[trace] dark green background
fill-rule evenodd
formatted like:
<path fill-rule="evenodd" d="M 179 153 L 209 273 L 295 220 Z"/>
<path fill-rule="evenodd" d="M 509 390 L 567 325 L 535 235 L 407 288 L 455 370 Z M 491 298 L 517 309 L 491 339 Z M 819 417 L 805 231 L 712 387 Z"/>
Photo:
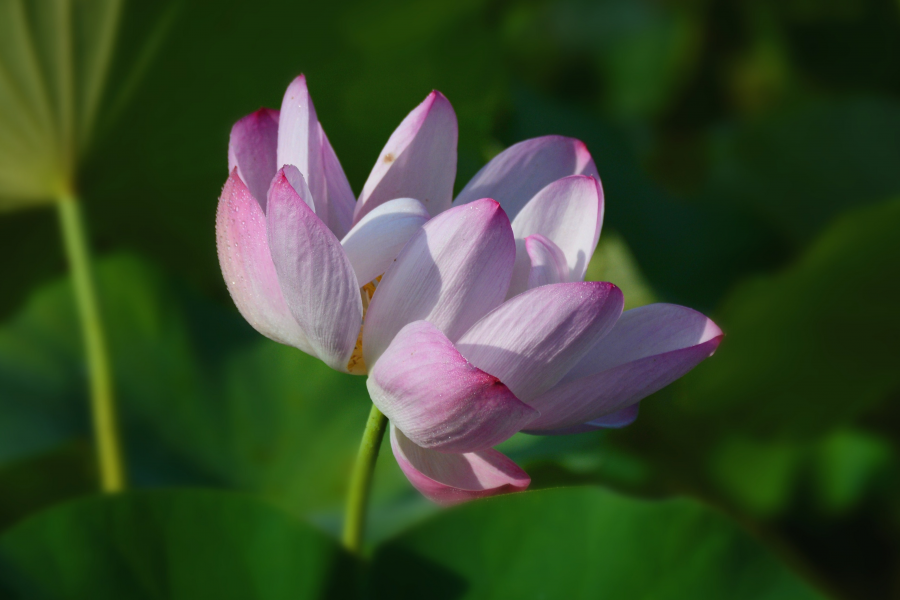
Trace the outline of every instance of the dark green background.
<path fill-rule="evenodd" d="M 0 592 L 24 598 L 290 598 L 343 596 L 481 598 L 877 598 L 900 597 L 900 33 L 900 4 L 887 0 L 577 0 L 516 2 L 495 0 L 312 3 L 228 2 L 125 2 L 115 58 L 90 144 L 80 155 L 77 187 L 87 213 L 115 372 L 133 493 L 117 499 L 96 498 L 81 342 L 53 207 L 41 205 L 0 213 Z M 458 189 L 496 152 L 521 139 L 555 132 L 584 139 L 596 161 L 607 197 L 604 235 L 590 275 L 621 283 L 632 306 L 655 299 L 686 304 L 710 314 L 727 334 L 716 356 L 643 404 L 639 421 L 624 430 L 555 438 L 516 437 L 503 448 L 533 476 L 533 489 L 567 487 L 477 503 L 441 514 L 412 491 L 386 451 L 377 469 L 369 536 L 373 570 L 343 555 L 334 545 L 348 473 L 369 406 L 363 379 L 337 374 L 299 352 L 259 337 L 237 314 L 222 283 L 215 252 L 214 211 L 227 171 L 227 139 L 232 122 L 261 106 L 278 107 L 285 86 L 300 71 L 307 75 L 317 112 L 356 192 L 395 125 L 435 87 L 453 102 L 460 123 Z"/>

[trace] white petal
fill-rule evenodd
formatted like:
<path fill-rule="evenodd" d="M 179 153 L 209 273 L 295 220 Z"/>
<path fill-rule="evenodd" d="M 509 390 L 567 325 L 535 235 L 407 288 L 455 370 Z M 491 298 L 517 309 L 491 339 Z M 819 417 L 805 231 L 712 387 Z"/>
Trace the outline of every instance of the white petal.
<path fill-rule="evenodd" d="M 563 251 L 569 268 L 569 281 L 582 281 L 589 262 L 596 248 L 599 238 L 603 215 L 603 196 L 599 181 L 591 177 L 576 175 L 558 180 L 546 186 L 527 203 L 511 223 L 516 239 L 523 239 L 534 234 L 540 234 L 552 241 Z"/>
<path fill-rule="evenodd" d="M 234 169 L 224 187 L 216 215 L 217 246 L 221 269 L 228 289 L 240 313 L 257 331 L 278 342 L 296 347 L 309 354 L 316 355 L 306 336 L 292 315 L 282 293 L 268 245 L 265 215 L 257 199 L 253 197 Z"/>
<path fill-rule="evenodd" d="M 508 439 L 537 417 L 538 413 L 515 397 L 510 390 L 495 377 L 472 366 L 436 326 L 426 321 L 417 321 L 406 326 L 400 331 L 369 373 L 367 387 L 373 402 L 405 435 L 420 446 L 445 452 L 473 452 L 487 449 Z"/>
<path fill-rule="evenodd" d="M 624 313 L 610 333 L 585 355 L 558 385 L 530 402 L 542 414 L 528 426 L 533 430 L 546 430 L 572 427 L 626 409 L 684 375 L 715 352 L 722 338 L 722 332 L 710 319 L 692 309 L 668 304 L 653 304 L 630 310 Z"/>
<path fill-rule="evenodd" d="M 392 449 L 398 464 L 413 486 L 429 499 L 439 504 L 449 505 L 484 497 L 526 490 L 531 478 L 511 460 L 499 452 L 492 449 L 462 454 L 445 453 L 418 447 L 392 424 L 390 432 Z"/>
<path fill-rule="evenodd" d="M 384 273 L 408 241 L 429 219 L 430 215 L 421 203 L 414 199 L 403 198 L 392 200 L 379 206 L 364 217 L 354 226 L 341 242 L 359 281 L 364 285 Z"/>
<path fill-rule="evenodd" d="M 338 239 L 344 237 L 352 226 L 356 200 L 349 183 L 338 159 L 323 129 L 319 123 L 320 140 L 323 167 L 326 184 L 326 197 L 327 209 L 326 213 L 327 217 L 326 223 Z"/>
<path fill-rule="evenodd" d="M 407 197 L 415 198 L 422 202 L 433 216 L 451 207 L 453 184 L 456 175 L 458 126 L 456 116 L 450 103 L 440 92 L 434 91 L 406 117 L 393 133 L 382 151 L 365 184 L 356 207 L 355 220 L 359 221 L 367 213 L 379 205 L 394 198 Z"/>
<path fill-rule="evenodd" d="M 570 277 L 569 268 L 565 256 L 560 248 L 550 240 L 539 234 L 535 234 L 523 239 L 516 239 L 516 245 L 517 249 L 515 265 L 509 291 L 506 297 L 512 297 L 526 290 L 545 285 L 568 282 Z"/>
<path fill-rule="evenodd" d="M 274 265 L 283 294 L 292 314 L 306 335 L 317 356 L 334 369 L 347 372 L 349 359 L 355 347 L 362 321 L 362 304 L 358 282 L 348 259 L 336 237 L 314 213 L 299 194 L 308 192 L 302 187 L 297 191 L 281 170 L 270 188 L 266 218 L 267 235 Z"/>
<path fill-rule="evenodd" d="M 573 175 L 584 175 L 599 178 L 595 165 L 585 145 L 578 139 L 552 135 L 526 140 L 515 144 L 499 154 L 477 173 L 456 198 L 455 204 L 462 204 L 487 197 L 497 200 L 508 214 L 513 221 L 528 201 L 547 185 L 561 178 Z"/>
<path fill-rule="evenodd" d="M 610 283 L 590 282 L 574 282 L 543 286 L 529 290 L 505 302 L 478 322 L 458 340 L 457 349 L 476 367 L 500 379 L 518 398 L 527 403 L 556 384 L 612 327 L 621 313 L 624 301 L 620 290 Z"/>
<path fill-rule="evenodd" d="M 229 164 L 229 171 L 238 170 L 238 175 L 265 211 L 268 187 L 278 168 L 276 164 L 276 155 L 279 115 L 278 111 L 262 108 L 238 121 L 233 127 L 230 135 L 228 152 Z"/>
<path fill-rule="evenodd" d="M 319 125 L 313 103 L 308 91 L 305 76 L 300 75 L 291 82 L 284 95 L 281 108 L 278 133 L 277 164 L 280 169 L 285 165 L 293 165 L 297 167 L 305 179 L 311 193 L 311 199 L 306 199 L 307 203 L 320 201 L 327 196 L 320 141 Z M 326 214 L 317 205 L 316 212 Z"/>
<path fill-rule="evenodd" d="M 366 364 L 373 366 L 399 330 L 412 321 L 426 320 L 439 327 L 450 340 L 454 341 L 483 315 L 502 302 L 508 287 L 515 255 L 515 245 L 507 217 L 494 200 L 484 200 L 461 207 L 455 207 L 428 221 L 409 241 L 386 272 L 373 297 L 367 311 L 363 335 L 363 352 Z"/>

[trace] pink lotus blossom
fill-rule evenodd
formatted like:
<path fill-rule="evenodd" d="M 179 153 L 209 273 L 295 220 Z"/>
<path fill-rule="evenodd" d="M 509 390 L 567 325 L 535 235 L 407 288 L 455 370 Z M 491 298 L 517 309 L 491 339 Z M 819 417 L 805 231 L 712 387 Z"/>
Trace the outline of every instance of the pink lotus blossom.
<path fill-rule="evenodd" d="M 226 283 L 242 315 L 262 334 L 320 358 L 336 370 L 367 375 L 372 402 L 391 420 L 391 444 L 397 461 L 413 485 L 431 500 L 445 504 L 527 488 L 529 475 L 492 447 L 520 431 L 552 435 L 627 425 L 636 418 L 639 401 L 685 374 L 714 352 L 723 334 L 710 319 L 690 309 L 662 303 L 623 312 L 622 292 L 611 284 L 582 281 L 597 244 L 603 219 L 603 193 L 593 160 L 582 142 L 556 135 L 519 142 L 490 161 L 453 200 L 458 122 L 449 101 L 436 91 L 408 115 L 388 140 L 357 201 L 322 128 L 301 75 L 288 87 L 280 112 L 263 109 L 240 120 L 232 130 L 228 156 L 231 173 L 221 196 L 217 217 L 219 257 Z"/>

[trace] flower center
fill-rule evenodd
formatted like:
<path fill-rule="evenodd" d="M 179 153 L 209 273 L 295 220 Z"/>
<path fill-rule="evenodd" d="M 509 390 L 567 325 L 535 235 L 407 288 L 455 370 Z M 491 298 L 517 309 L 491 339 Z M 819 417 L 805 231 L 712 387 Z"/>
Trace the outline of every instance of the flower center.
<path fill-rule="evenodd" d="M 361 326 L 354 350 L 348 362 L 347 369 L 350 374 L 362 375 L 367 373 L 367 367 L 364 360 L 362 351 L 363 335 L 363 326 Z M 375 292 L 378 283 L 382 277 L 380 274 L 376 279 L 363 286 L 360 290 L 363 308 L 363 322 L 370 302 Z"/>

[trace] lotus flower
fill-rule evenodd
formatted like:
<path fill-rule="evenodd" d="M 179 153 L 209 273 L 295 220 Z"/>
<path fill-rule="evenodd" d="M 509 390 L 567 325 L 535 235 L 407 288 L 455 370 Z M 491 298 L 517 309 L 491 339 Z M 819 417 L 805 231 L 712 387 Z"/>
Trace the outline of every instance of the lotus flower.
<path fill-rule="evenodd" d="M 311 354 L 340 372 L 366 373 L 357 347 L 365 305 L 374 290 L 374 284 L 409 238 L 431 216 L 425 205 L 437 213 L 443 208 L 438 199 L 451 194 L 456 152 L 455 116 L 446 99 L 435 93 L 406 120 L 390 140 L 384 155 L 391 159 L 376 167 L 366 186 L 368 201 L 357 203 L 337 158 L 317 118 L 303 75 L 289 84 L 280 112 L 264 108 L 238 121 L 232 129 L 228 153 L 230 175 L 224 187 L 217 212 L 217 243 L 221 269 L 232 298 L 245 319 L 263 335 Z M 390 164 L 398 155 L 397 166 L 412 172 L 429 172 L 433 168 L 419 162 L 424 158 L 439 162 L 452 173 L 449 182 L 432 179 L 399 187 Z M 418 132 L 426 133 L 436 119 L 441 133 L 452 124 L 452 135 L 431 135 L 433 149 L 410 160 L 399 147 L 415 146 Z M 405 189 L 423 198 L 424 203 L 396 192 Z"/>
<path fill-rule="evenodd" d="M 626 425 L 635 419 L 639 401 L 678 378 L 714 352 L 723 334 L 711 320 L 688 308 L 658 303 L 624 312 L 622 292 L 613 284 L 582 281 L 598 241 L 603 218 L 603 193 L 593 160 L 581 141 L 553 135 L 517 143 L 494 158 L 452 199 L 456 166 L 457 120 L 448 100 L 435 91 L 407 116 L 388 140 L 357 201 L 318 120 L 302 76 L 289 85 L 280 112 L 263 109 L 240 120 L 232 130 L 229 152 L 230 175 L 218 204 L 217 223 L 219 257 L 226 283 L 240 312 L 261 334 L 298 348 L 347 373 L 365 374 L 372 401 L 391 421 L 391 444 L 397 461 L 413 485 L 431 500 L 445 504 L 527 488 L 529 475 L 492 447 L 520 431 L 551 435 Z"/>
<path fill-rule="evenodd" d="M 511 227 L 501 206 L 489 199 L 453 208 L 428 222 L 414 235 L 385 274 L 367 312 L 363 351 L 370 368 L 367 384 L 373 402 L 391 420 L 391 444 L 397 461 L 412 484 L 430 499 L 443 504 L 525 489 L 531 481 L 525 472 L 492 447 L 519 431 L 552 435 L 627 425 L 636 418 L 638 402 L 686 373 L 716 350 L 723 334 L 711 320 L 689 308 L 659 303 L 622 312 L 624 301 L 621 291 L 610 283 L 574 281 L 580 271 L 565 268 L 564 254 L 547 238 L 535 234 L 516 244 L 516 215 Z M 500 303 L 516 280 L 520 246 L 532 260 L 525 279 L 528 289 Z M 484 243 L 457 254 L 462 238 L 448 245 L 448 231 L 464 231 L 469 241 L 482 238 Z M 466 303 L 455 300 L 464 288 Z"/>

